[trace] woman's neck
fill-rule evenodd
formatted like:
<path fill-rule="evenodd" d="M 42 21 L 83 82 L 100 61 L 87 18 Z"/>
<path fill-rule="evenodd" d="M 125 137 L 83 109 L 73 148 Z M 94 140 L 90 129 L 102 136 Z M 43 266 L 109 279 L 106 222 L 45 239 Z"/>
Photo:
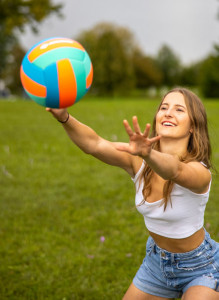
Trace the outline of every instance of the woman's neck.
<path fill-rule="evenodd" d="M 175 139 L 173 140 L 172 138 L 171 140 L 169 139 L 164 138 L 160 140 L 160 151 L 163 153 L 165 153 L 173 155 L 177 155 L 178 157 L 183 156 L 184 156 L 187 151 L 188 140 L 182 139 L 179 140 Z"/>

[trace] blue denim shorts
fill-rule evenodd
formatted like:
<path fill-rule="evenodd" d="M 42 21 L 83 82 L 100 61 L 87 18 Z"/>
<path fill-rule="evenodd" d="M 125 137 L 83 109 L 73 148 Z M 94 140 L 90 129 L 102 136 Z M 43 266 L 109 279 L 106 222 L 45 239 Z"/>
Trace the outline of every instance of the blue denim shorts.
<path fill-rule="evenodd" d="M 158 247 L 155 243 L 152 237 L 149 236 L 146 247 L 146 255 L 141 266 L 140 267 L 133 280 L 134 285 L 139 289 L 149 294 L 161 297 L 172 298 L 180 298 L 190 287 L 199 285 L 208 287 L 219 292 L 219 243 L 218 243 L 211 239 L 209 233 L 206 232 L 204 241 L 202 243 L 199 247 L 192 251 L 184 253 L 172 253 Z"/>

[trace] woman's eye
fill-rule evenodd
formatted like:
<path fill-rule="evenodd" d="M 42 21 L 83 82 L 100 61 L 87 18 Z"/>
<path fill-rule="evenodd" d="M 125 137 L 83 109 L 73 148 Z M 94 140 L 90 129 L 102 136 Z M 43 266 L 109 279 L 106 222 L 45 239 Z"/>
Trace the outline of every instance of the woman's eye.
<path fill-rule="evenodd" d="M 161 107 L 160 110 L 166 110 L 166 107 Z"/>

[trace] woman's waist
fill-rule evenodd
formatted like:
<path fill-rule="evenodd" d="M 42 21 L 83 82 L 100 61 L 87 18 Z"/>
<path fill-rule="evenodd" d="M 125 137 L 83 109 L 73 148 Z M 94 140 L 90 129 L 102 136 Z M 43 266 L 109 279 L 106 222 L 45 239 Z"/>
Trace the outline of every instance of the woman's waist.
<path fill-rule="evenodd" d="M 153 239 L 157 246 L 163 249 L 173 253 L 183 253 L 192 251 L 201 245 L 205 237 L 205 232 L 204 228 L 200 229 L 190 236 L 185 238 L 177 239 L 165 237 L 149 231 L 150 235 Z"/>

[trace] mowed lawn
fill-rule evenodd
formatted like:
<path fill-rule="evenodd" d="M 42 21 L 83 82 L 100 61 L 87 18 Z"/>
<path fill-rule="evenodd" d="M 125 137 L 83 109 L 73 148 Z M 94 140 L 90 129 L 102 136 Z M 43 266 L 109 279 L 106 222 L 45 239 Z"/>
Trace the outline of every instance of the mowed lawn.
<path fill-rule="evenodd" d="M 73 145 L 58 122 L 43 108 L 31 101 L 18 100 L 10 101 L 1 100 L 0 105 L 0 299 L 21 300 L 77 300 L 81 299 L 94 300 L 121 299 L 141 263 L 145 253 L 145 246 L 148 235 L 142 217 L 134 207 L 134 186 L 128 175 L 122 170 L 106 165 L 83 153 Z M 81 121 L 92 127 L 98 134 L 112 141 L 128 141 L 122 122 L 124 118 L 131 120 L 132 115 L 137 115 L 142 128 L 153 119 L 159 100 L 129 99 L 93 99 L 85 98 L 76 105 L 70 108 L 69 112 Z M 210 199 L 206 209 L 205 225 L 213 238 L 219 241 L 219 179 L 214 170 Z M 209 119 L 209 127 L 213 150 L 213 160 L 215 167 L 219 169 L 219 101 L 204 101 Z"/>

